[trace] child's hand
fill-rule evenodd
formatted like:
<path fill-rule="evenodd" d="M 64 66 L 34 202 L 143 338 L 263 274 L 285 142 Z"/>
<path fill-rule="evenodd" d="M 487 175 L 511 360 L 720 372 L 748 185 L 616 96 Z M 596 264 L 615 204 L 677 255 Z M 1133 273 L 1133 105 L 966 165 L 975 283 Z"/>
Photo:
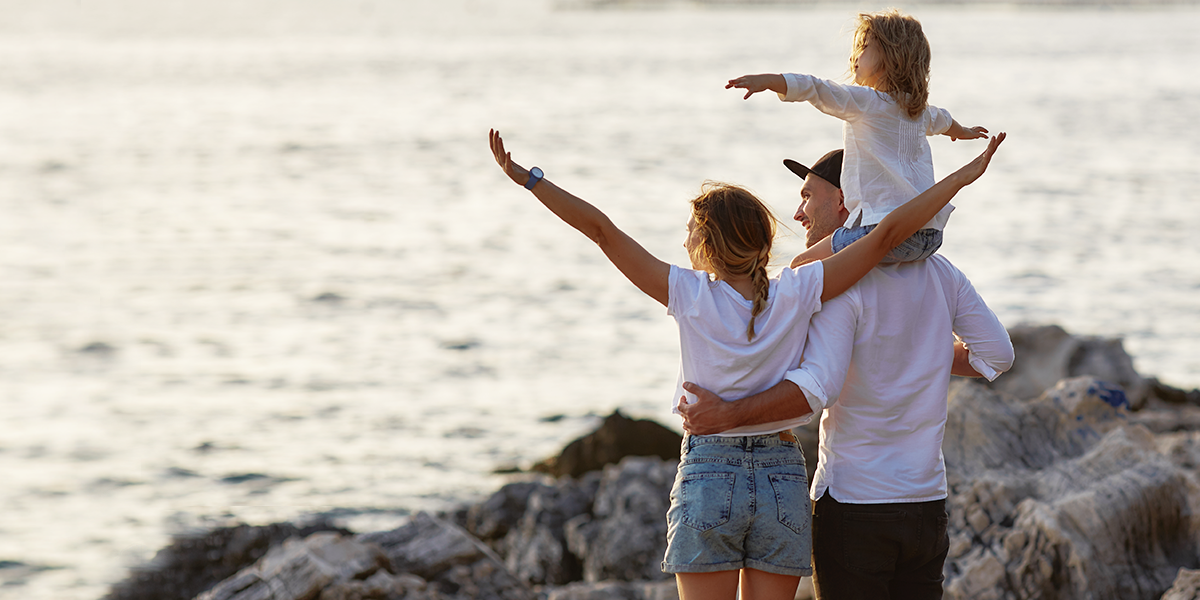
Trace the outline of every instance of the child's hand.
<path fill-rule="evenodd" d="M 498 131 L 494 130 L 489 130 L 489 143 L 495 159 L 498 164 L 510 178 L 513 181 L 519 185 L 525 185 L 529 178 L 529 172 L 511 160 L 511 153 L 505 151 L 502 139 Z"/>
<path fill-rule="evenodd" d="M 989 133 L 987 129 L 981 126 L 976 126 L 971 128 L 961 128 L 957 135 L 951 135 L 951 140 L 956 141 L 959 139 L 967 140 L 972 139 L 986 138 Z"/>
<path fill-rule="evenodd" d="M 782 75 L 778 74 L 761 74 L 757 75 L 747 75 L 729 80 L 724 89 L 734 88 L 747 90 L 743 99 L 747 99 L 756 93 L 769 90 L 781 94 L 787 94 L 786 83 Z"/>

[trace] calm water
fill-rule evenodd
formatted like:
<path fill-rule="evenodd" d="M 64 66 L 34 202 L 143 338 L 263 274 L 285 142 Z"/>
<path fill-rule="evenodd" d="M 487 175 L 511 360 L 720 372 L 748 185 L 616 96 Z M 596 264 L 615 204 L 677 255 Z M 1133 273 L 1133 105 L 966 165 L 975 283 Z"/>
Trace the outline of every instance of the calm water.
<path fill-rule="evenodd" d="M 675 380 L 677 342 L 665 311 L 625 282 L 592 245 L 503 178 L 486 149 L 486 129 L 501 128 L 517 159 L 600 206 L 658 256 L 681 263 L 686 201 L 706 178 L 746 183 L 790 218 L 799 182 L 779 164 L 785 156 L 808 162 L 840 143 L 840 123 L 809 108 L 723 90 L 724 80 L 743 73 L 794 70 L 836 77 L 844 73 L 850 18 L 856 7 L 563 11 L 541 2 L 268 0 L 0 2 L 0 340 L 0 596 L 36 600 L 94 599 L 178 531 L 231 519 L 264 522 L 335 510 L 356 528 L 388 527 L 408 511 L 475 497 L 500 485 L 495 467 L 523 466 L 552 453 L 616 408 L 677 427 L 667 408 Z M 965 123 L 1011 134 L 990 173 L 959 197 L 943 251 L 969 275 L 1005 322 L 1055 322 L 1074 332 L 1124 337 L 1140 371 L 1181 387 L 1200 386 L 1200 251 L 1197 247 L 1200 140 L 1186 126 L 1200 108 L 1200 85 L 1190 67 L 1200 62 L 1200 12 L 1195 8 L 1078 11 L 908 7 L 923 21 L 934 48 L 933 100 Z M 939 174 L 968 161 L 982 143 L 932 141 Z M 801 235 L 779 241 L 781 258 L 800 250 Z"/>

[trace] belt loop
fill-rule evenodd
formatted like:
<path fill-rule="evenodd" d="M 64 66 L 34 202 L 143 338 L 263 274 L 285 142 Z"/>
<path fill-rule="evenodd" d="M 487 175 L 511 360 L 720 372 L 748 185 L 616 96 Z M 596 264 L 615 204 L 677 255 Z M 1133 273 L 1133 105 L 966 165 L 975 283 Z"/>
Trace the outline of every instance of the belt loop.
<path fill-rule="evenodd" d="M 744 451 L 749 452 L 753 450 L 754 442 L 754 436 L 742 436 Z"/>

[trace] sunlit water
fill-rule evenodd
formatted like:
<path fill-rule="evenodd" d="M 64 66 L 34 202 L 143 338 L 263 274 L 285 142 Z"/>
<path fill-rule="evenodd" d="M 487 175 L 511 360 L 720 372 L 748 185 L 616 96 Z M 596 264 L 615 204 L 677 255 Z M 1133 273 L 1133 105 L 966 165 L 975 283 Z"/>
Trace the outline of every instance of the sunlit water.
<path fill-rule="evenodd" d="M 235 519 L 264 523 L 332 510 L 355 528 L 385 527 L 409 511 L 476 498 L 503 483 L 495 468 L 527 465 L 552 453 L 616 408 L 678 427 L 667 408 L 678 364 L 674 326 L 661 308 L 624 281 L 591 244 L 502 177 L 485 148 L 488 127 L 502 129 L 515 158 L 599 206 L 658 256 L 680 263 L 687 200 L 707 177 L 749 185 L 788 219 L 797 201 L 798 180 L 779 164 L 785 156 L 808 162 L 840 143 L 840 123 L 810 108 L 723 90 L 724 80 L 745 73 L 790 70 L 843 75 L 850 17 L 857 7 L 569 11 L 538 2 L 149 1 L 3 0 L 0 47 L 0 533 L 0 596 L 36 600 L 94 599 L 179 530 Z M 947 7 L 909 8 L 923 21 L 934 48 L 933 100 L 965 123 L 1011 134 L 990 172 L 958 198 L 942 252 L 968 274 L 1005 323 L 1058 323 L 1076 333 L 1122 336 L 1140 371 L 1184 388 L 1200 385 L 1198 202 L 1200 143 L 1189 127 L 1199 109 L 1200 13 L 1194 8 L 1067 11 Z M 932 140 L 938 173 L 947 173 L 980 151 L 982 143 Z M 800 250 L 802 238 L 794 234 L 778 243 L 781 258 Z"/>

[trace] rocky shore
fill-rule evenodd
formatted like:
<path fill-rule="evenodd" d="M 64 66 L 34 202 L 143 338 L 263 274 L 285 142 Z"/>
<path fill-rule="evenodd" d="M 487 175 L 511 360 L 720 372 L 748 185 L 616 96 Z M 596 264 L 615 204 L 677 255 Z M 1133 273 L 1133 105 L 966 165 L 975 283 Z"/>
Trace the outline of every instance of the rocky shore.
<path fill-rule="evenodd" d="M 1022 326 L 1010 330 L 1018 358 L 1013 370 L 990 385 L 967 379 L 952 382 L 944 450 L 948 474 L 951 548 L 945 567 L 947 599 L 1200 599 L 1200 390 L 1183 391 L 1137 374 L 1119 340 L 1074 336 L 1055 326 Z M 655 423 L 627 419 L 617 412 L 602 427 L 477 504 L 440 514 L 419 513 L 392 531 L 352 533 L 322 521 L 303 524 L 239 525 L 179 538 L 111 589 L 105 600 L 462 600 L 661 600 L 678 597 L 673 580 L 658 571 L 665 544 L 665 514 L 678 456 L 679 435 Z M 797 430 L 810 462 L 815 467 L 816 429 Z M 812 589 L 802 584 L 798 597 L 809 597 Z"/>

